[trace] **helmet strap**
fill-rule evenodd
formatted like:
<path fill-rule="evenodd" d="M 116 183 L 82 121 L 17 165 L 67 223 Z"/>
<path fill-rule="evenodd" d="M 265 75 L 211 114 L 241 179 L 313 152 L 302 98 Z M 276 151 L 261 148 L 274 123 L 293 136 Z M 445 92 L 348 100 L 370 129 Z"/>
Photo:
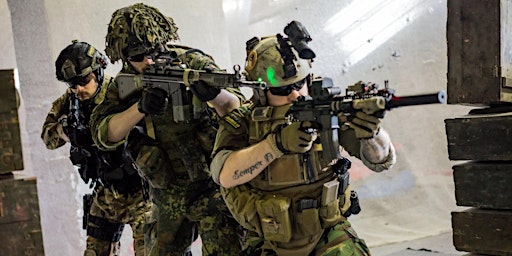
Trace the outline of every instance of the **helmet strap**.
<path fill-rule="evenodd" d="M 257 98 L 257 99 L 262 106 L 267 106 L 268 102 L 266 92 L 267 94 L 268 89 L 255 89 L 253 90 L 254 96 L 252 97 L 256 96 Z"/>
<path fill-rule="evenodd" d="M 104 72 L 102 68 L 98 68 L 97 70 L 93 71 L 96 80 L 97 86 L 95 93 L 91 96 L 91 99 L 95 98 L 95 97 L 101 90 L 104 78 Z"/>

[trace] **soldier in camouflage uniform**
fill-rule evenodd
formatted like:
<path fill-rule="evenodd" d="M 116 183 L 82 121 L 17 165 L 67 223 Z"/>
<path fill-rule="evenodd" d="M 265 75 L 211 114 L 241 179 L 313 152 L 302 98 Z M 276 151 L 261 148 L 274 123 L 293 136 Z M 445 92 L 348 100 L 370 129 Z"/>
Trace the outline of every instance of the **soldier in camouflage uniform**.
<path fill-rule="evenodd" d="M 191 90 L 183 91 L 182 97 L 187 104 L 181 109 L 186 109 L 186 115 L 195 117 L 185 121 L 174 121 L 172 103 L 166 91 L 158 88 L 145 88 L 136 95 L 120 100 L 119 93 L 121 84 L 110 86 L 105 99 L 94 111 L 91 122 L 95 129 L 94 137 L 98 145 L 105 149 L 116 147 L 128 140 L 138 145 L 139 154 L 136 160 L 137 164 L 150 185 L 150 196 L 155 206 L 154 214 L 156 222 L 152 226 L 149 234 L 158 241 L 151 248 L 151 255 L 183 255 L 190 244 L 195 226 L 202 239 L 202 255 L 239 255 L 241 248 L 237 231 L 241 228 L 232 217 L 223 202 L 218 186 L 210 179 L 209 170 L 210 158 L 216 131 L 209 121 L 213 111 L 208 109 L 206 102 L 214 106 L 217 114 L 222 115 L 239 106 L 242 95 L 198 84 L 192 85 Z M 199 50 L 184 46 L 169 44 L 178 39 L 177 28 L 171 18 L 164 15 L 157 9 L 140 3 L 119 9 L 113 13 L 106 38 L 106 54 L 113 63 L 122 59 L 123 67 L 120 74 L 135 74 L 139 76 L 156 61 L 154 53 L 164 51 L 174 53 L 176 66 L 200 70 L 219 70 L 213 59 L 208 55 Z M 128 132 L 137 124 L 144 126 L 144 135 L 132 138 L 127 137 Z"/>
<path fill-rule="evenodd" d="M 268 89 L 254 90 L 255 99 L 223 117 L 219 122 L 220 126 L 214 149 L 214 158 L 211 165 L 212 178 L 222 186 L 221 191 L 227 205 L 235 218 L 249 233 L 245 244 L 248 255 L 336 255 L 340 256 L 371 255 L 364 241 L 359 238 L 347 220 L 348 215 L 358 213 L 359 209 L 355 194 L 348 186 L 348 171 L 350 161 L 341 157 L 341 151 L 337 152 L 338 158 L 333 161 L 323 161 L 322 144 L 316 142 L 318 124 L 307 121 L 289 121 L 288 111 L 298 96 L 306 96 L 312 81 L 310 72 L 313 55 L 302 40 L 301 49 L 308 59 L 301 59 L 290 39 L 277 34 L 263 39 L 255 37 L 247 42 L 247 56 L 245 69 L 248 80 L 263 80 L 269 85 Z M 338 131 L 339 142 L 350 154 L 359 158 L 371 169 L 378 172 L 389 169 L 395 162 L 395 151 L 385 130 L 380 127 L 380 119 L 359 110 L 353 120 Z"/>
<path fill-rule="evenodd" d="M 66 83 L 69 87 L 63 95 L 54 101 L 51 109 L 44 123 L 41 136 L 48 149 L 55 149 L 63 146 L 66 142 L 70 142 L 70 160 L 75 165 L 84 181 L 94 187 L 93 194 L 85 204 L 90 210 L 84 209 L 84 215 L 88 215 L 84 220 L 89 220 L 83 225 L 87 230 L 87 244 L 84 256 L 98 256 L 119 255 L 120 239 L 125 224 L 129 224 L 133 230 L 134 248 L 136 255 L 144 255 L 144 229 L 147 219 L 151 218 L 151 203 L 146 200 L 144 194 L 143 182 L 135 166 L 134 161 L 122 145 L 107 152 L 99 150 L 94 144 L 89 126 L 89 121 L 93 108 L 104 99 L 108 86 L 113 83 L 113 78 L 104 75 L 104 70 L 107 64 L 107 58 L 92 46 L 84 42 L 73 41 L 70 45 L 63 49 L 55 62 L 57 79 Z"/>

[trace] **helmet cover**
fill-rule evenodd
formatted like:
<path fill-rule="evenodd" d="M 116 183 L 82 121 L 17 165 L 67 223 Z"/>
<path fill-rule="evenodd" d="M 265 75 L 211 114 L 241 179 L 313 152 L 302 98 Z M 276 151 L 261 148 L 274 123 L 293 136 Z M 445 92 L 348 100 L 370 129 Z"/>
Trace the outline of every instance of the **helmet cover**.
<path fill-rule="evenodd" d="M 170 41 L 180 40 L 177 31 L 178 29 L 172 18 L 164 15 L 156 8 L 140 3 L 116 10 L 112 15 L 108 28 L 108 32 L 106 38 L 106 47 L 105 51 L 111 62 L 114 63 L 120 59 L 126 62 L 128 57 L 144 53 L 161 46 L 165 45 Z"/>

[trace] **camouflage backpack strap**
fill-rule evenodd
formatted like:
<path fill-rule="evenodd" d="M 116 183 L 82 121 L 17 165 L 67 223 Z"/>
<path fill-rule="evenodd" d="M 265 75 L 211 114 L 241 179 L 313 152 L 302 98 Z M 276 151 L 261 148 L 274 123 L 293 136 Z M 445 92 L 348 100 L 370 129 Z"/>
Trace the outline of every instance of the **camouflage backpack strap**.
<path fill-rule="evenodd" d="M 156 137 L 153 122 L 151 115 L 145 115 L 144 120 L 145 122 L 147 135 L 152 139 L 156 139 Z"/>

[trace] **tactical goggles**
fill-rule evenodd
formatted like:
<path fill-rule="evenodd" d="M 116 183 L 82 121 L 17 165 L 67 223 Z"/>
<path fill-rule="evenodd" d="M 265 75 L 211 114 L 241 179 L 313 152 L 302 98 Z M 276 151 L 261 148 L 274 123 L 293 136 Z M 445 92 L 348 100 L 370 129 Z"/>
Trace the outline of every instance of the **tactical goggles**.
<path fill-rule="evenodd" d="M 135 56 L 130 56 L 126 59 L 128 59 L 128 61 L 137 62 L 142 62 L 144 59 L 145 58 L 151 59 L 152 58 L 151 54 L 147 53 L 140 53 L 142 54 L 133 55 Z"/>
<path fill-rule="evenodd" d="M 76 89 L 78 85 L 83 86 L 84 86 L 88 84 L 93 78 L 92 73 L 87 74 L 89 75 L 83 76 L 77 76 L 70 79 L 66 82 L 67 86 L 72 89 Z"/>
<path fill-rule="evenodd" d="M 279 96 L 288 96 L 292 91 L 293 90 L 297 91 L 301 90 L 306 83 L 306 79 L 304 79 L 300 81 L 286 86 L 276 87 L 270 87 L 268 88 L 271 94 Z"/>

